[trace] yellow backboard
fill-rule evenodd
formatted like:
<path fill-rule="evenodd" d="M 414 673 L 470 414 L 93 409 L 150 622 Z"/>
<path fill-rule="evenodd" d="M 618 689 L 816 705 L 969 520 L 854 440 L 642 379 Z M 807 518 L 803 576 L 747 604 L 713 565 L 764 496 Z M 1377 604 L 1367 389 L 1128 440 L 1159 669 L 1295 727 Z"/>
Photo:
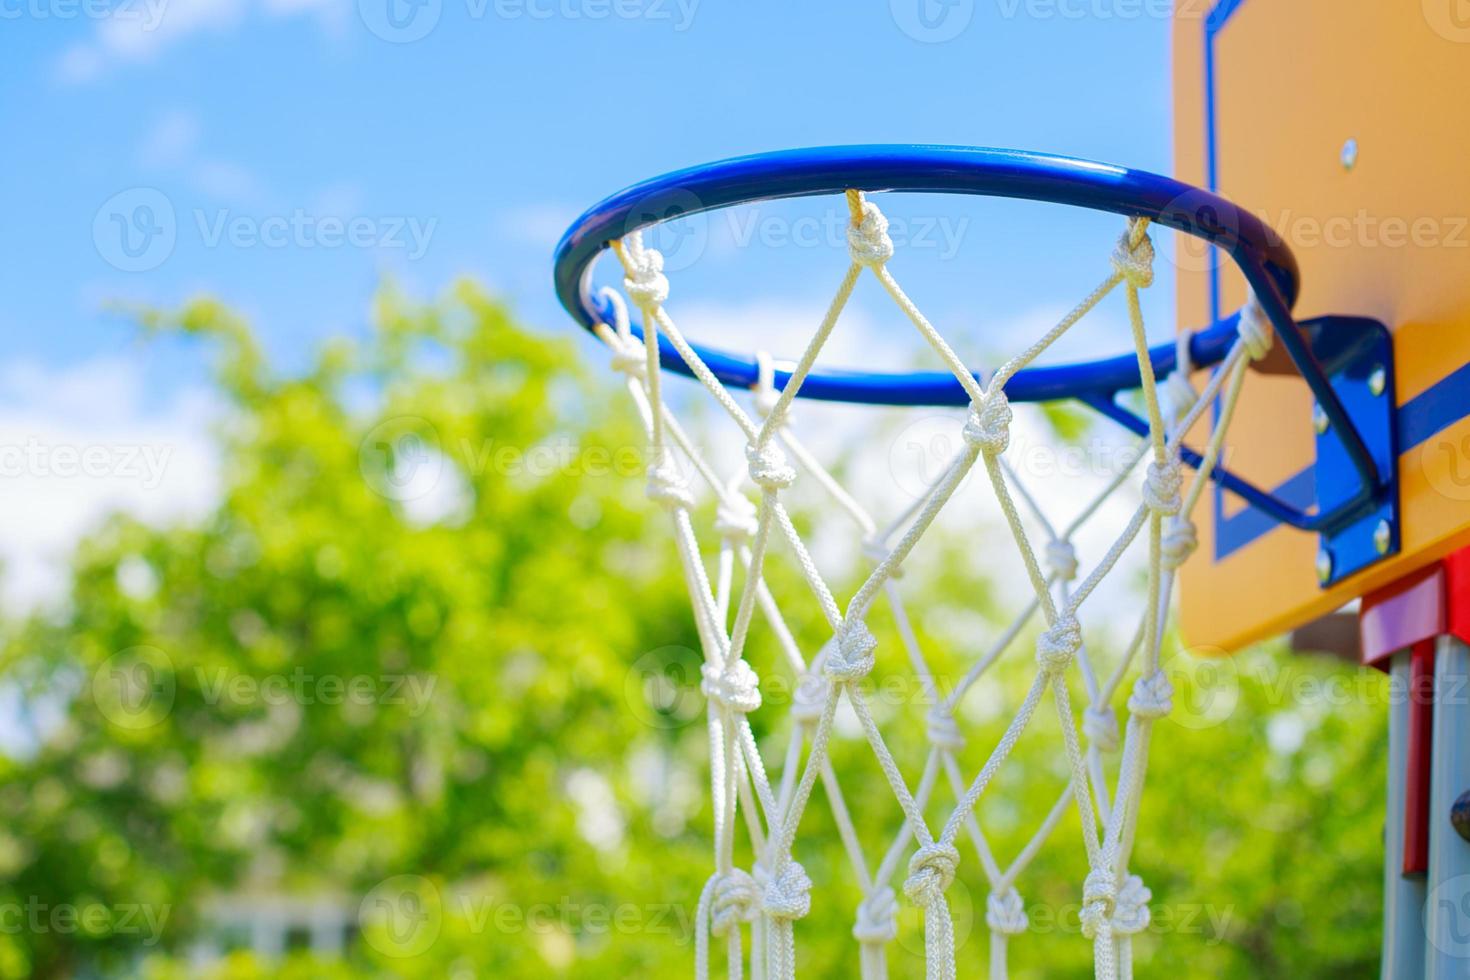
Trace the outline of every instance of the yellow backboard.
<path fill-rule="evenodd" d="M 1309 622 L 1470 542 L 1470 210 L 1470 2 L 1461 0 L 1219 0 L 1209 9 L 1181 2 L 1173 26 L 1176 177 L 1219 193 L 1262 218 L 1283 237 L 1301 264 L 1302 288 L 1297 319 L 1329 314 L 1368 316 L 1384 322 L 1394 334 L 1401 551 L 1326 589 L 1318 584 L 1318 535 L 1275 524 L 1227 492 L 1206 492 L 1194 517 L 1200 530 L 1200 552 L 1184 567 L 1181 624 L 1188 643 L 1232 648 Z M 1254 374 L 1247 381 L 1226 454 L 1226 465 L 1259 486 L 1294 494 L 1311 487 L 1315 448 L 1311 397 L 1298 377 Z M 1180 241 L 1178 310 L 1181 327 L 1198 327 L 1238 308 L 1246 297 L 1243 282 L 1228 261 L 1219 264 Z"/>

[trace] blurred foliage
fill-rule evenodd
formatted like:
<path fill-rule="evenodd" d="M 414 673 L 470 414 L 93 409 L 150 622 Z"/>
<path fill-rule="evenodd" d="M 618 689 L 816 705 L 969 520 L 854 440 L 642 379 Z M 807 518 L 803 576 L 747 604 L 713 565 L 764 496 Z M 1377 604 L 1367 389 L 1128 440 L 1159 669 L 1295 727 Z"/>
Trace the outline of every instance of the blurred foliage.
<path fill-rule="evenodd" d="M 37 750 L 0 761 L 0 909 L 41 910 L 39 925 L 0 929 L 0 976 L 347 977 L 683 976 L 690 970 L 693 905 L 708 873 L 710 819 L 695 635 L 661 514 L 642 499 L 642 440 L 622 393 L 579 374 L 573 345 L 524 330 L 483 294 L 466 284 L 426 307 L 384 292 L 365 340 L 331 344 L 301 376 L 276 374 L 243 321 L 208 300 L 143 321 L 152 332 L 196 336 L 215 355 L 224 497 L 205 521 L 158 529 L 119 516 L 79 546 L 66 605 L 4 626 L 3 675 L 34 709 Z M 1233 661 L 1172 660 L 1182 711 L 1157 728 L 1135 866 L 1154 891 L 1155 932 L 1139 943 L 1140 974 L 1185 977 L 1346 977 L 1373 973 L 1378 939 L 1385 688 L 1378 678 L 1335 663 L 1257 651 Z M 1074 811 L 1020 882 L 1036 934 L 1011 943 L 1015 977 L 1090 977 L 1090 944 L 1078 936 L 1075 910 L 1085 869 Z M 987 588 L 957 544 L 941 544 L 910 572 L 913 622 L 941 678 L 958 679 L 996 619 Z M 857 892 L 819 786 L 802 827 L 797 853 L 818 885 L 812 914 L 797 927 L 800 964 L 818 975 L 856 975 L 856 947 L 849 935 Z M 1054 720 L 1043 713 L 980 807 L 997 853 L 1015 854 L 1064 784 Z M 345 958 L 318 957 L 296 942 L 282 960 L 254 955 L 221 910 L 244 897 L 271 904 L 316 897 L 344 909 L 352 933 Z M 898 809 L 864 743 L 847 733 L 834 741 L 834 763 L 873 857 L 897 827 Z M 967 702 L 965 771 L 978 769 L 1033 668 L 1026 654 L 1003 662 L 998 682 Z M 984 890 L 972 850 L 953 889 L 965 976 L 985 971 Z M 874 707 L 906 772 L 917 773 L 924 752 L 921 697 L 900 683 Z M 920 918 L 907 907 L 890 959 L 894 976 L 922 976 Z M 872 685 L 907 675 L 891 620 L 879 608 L 871 623 L 883 642 Z M 768 637 L 756 636 L 750 655 L 777 705 L 782 672 Z M 808 651 L 826 639 L 811 602 L 793 604 L 791 625 Z M 751 719 L 773 763 L 789 721 L 770 710 Z M 202 938 L 228 954 L 207 968 L 190 958 Z M 59 907 L 102 910 L 70 925 L 51 914 Z M 776 569 L 778 594 L 798 594 L 795 575 Z"/>

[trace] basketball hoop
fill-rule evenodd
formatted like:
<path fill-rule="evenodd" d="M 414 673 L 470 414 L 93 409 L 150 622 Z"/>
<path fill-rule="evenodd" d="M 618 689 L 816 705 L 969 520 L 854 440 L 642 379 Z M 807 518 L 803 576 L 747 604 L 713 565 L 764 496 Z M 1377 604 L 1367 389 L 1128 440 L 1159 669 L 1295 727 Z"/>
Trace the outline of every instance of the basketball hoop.
<path fill-rule="evenodd" d="M 1210 479 L 1299 527 L 1316 531 L 1356 520 L 1375 505 L 1384 481 L 1317 357 L 1331 323 L 1297 324 L 1290 313 L 1299 287 L 1293 255 L 1257 219 L 1212 194 L 1155 175 L 1041 154 L 954 147 L 854 147 L 774 153 L 692 168 L 632 187 L 590 209 L 567 233 L 557 250 L 556 289 L 568 312 L 607 344 L 641 417 L 652 448 L 647 495 L 668 511 L 703 651 L 714 819 L 714 866 L 697 910 L 696 976 L 708 976 L 711 936 L 724 941 L 729 976 L 744 976 L 748 937 L 751 976 L 793 977 L 797 926 L 821 892 L 800 864 L 797 827 L 820 778 L 864 896 L 852 925 L 865 979 L 886 976 L 885 946 L 896 937 L 896 886 L 923 913 L 928 976 L 955 976 L 955 938 L 946 893 L 961 866 L 961 837 L 972 846 L 987 885 L 992 977 L 1005 977 L 1007 944 L 1029 928 L 1017 879 L 1072 805 L 1079 813 L 1089 873 L 1078 883 L 1084 933 L 1092 942 L 1096 976 L 1111 979 L 1132 974 L 1132 937 L 1149 927 L 1149 888 L 1130 868 L 1153 725 L 1171 710 L 1172 689 L 1159 663 L 1175 574 L 1196 546 L 1191 514 Z M 990 374 L 968 366 L 905 292 L 889 265 L 896 258 L 885 215 L 870 195 L 889 191 L 939 192 L 1028 199 L 1111 212 L 1127 219 L 1110 253 L 1099 253 L 1100 283 L 1051 328 Z M 677 325 L 661 254 L 643 242 L 643 230 L 664 220 L 757 200 L 843 194 L 848 208 L 848 263 L 830 306 L 794 361 L 727 352 L 690 341 Z M 904 610 L 900 570 L 967 476 L 983 470 L 1024 567 L 1033 598 L 981 648 L 957 689 L 941 696 Z M 915 505 L 883 527 L 799 437 L 789 419 L 796 397 L 895 406 L 932 405 L 966 409 L 962 445 Z M 1313 393 L 1359 484 L 1334 510 L 1307 513 L 1217 465 L 1247 368 L 1279 339 Z M 1127 466 L 1071 521 L 1052 520 L 1006 460 L 1014 403 L 1077 399 L 1135 432 L 1146 463 L 1141 479 Z M 1153 280 L 1151 223 L 1201 238 L 1232 257 L 1254 294 L 1242 311 L 1150 349 L 1138 296 Z M 1049 699 L 1059 721 L 1068 782 L 1024 849 L 1007 865 L 996 859 L 975 808 L 1037 711 Z M 872 276 L 948 370 L 891 374 L 827 369 L 819 358 L 861 276 Z M 898 640 L 933 705 L 925 722 L 928 754 L 915 790 L 904 777 L 868 705 L 861 682 L 873 669 L 877 639 L 865 620 L 879 600 L 892 605 Z M 905 817 L 874 864 L 863 851 L 827 755 L 839 701 L 849 703 Z M 1026 695 L 978 774 L 965 778 L 954 755 L 964 739 L 954 709 L 982 674 L 1026 636 L 1034 640 L 1035 673 Z M 850 522 L 872 568 L 849 601 L 839 604 L 782 501 L 797 479 L 810 479 L 831 496 L 833 523 Z M 1133 641 L 1106 671 L 1087 652 L 1086 601 L 1141 536 L 1148 582 L 1134 612 Z M 757 747 L 747 716 L 762 709 L 761 682 L 743 654 L 753 629 L 772 633 L 796 682 L 788 749 L 778 779 Z M 745 436 L 743 459 L 708 459 L 665 400 L 660 370 L 694 377 Z M 1034 362 L 1110 294 L 1120 290 L 1126 303 L 1132 350 L 1115 358 L 1083 364 L 1038 367 Z M 830 639 L 816 651 L 800 649 L 764 573 L 779 548 L 788 551 L 830 628 Z M 1072 538 L 1103 504 L 1136 485 L 1142 497 L 1084 572 Z M 624 294 L 593 286 L 593 264 L 610 247 L 622 266 Z M 756 859 L 750 869 L 735 866 L 734 838 L 743 823 Z M 929 821 L 943 786 L 955 800 L 937 827 Z M 700 541 L 716 541 L 717 571 L 708 571 Z M 1087 702 L 1079 717 L 1072 702 L 1078 674 Z M 757 411 L 748 412 L 736 394 L 754 391 Z M 1203 425 L 1208 437 L 1192 448 L 1184 439 Z M 1207 370 L 1209 378 L 1196 391 L 1189 374 Z M 1137 391 L 1141 411 L 1118 399 Z M 707 515 L 695 488 L 716 505 Z"/>

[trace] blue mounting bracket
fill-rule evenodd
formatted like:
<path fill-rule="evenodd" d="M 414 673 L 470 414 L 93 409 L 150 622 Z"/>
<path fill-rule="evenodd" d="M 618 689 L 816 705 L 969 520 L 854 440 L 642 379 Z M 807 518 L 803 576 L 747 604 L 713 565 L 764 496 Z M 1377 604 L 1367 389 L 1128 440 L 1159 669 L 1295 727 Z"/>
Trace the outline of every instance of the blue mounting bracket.
<path fill-rule="evenodd" d="M 1312 498 L 1304 501 L 1285 486 L 1268 491 L 1250 482 L 1223 464 L 1210 474 L 1215 483 L 1273 521 L 1319 535 L 1318 584 L 1328 587 L 1399 551 L 1400 537 L 1394 415 L 1395 405 L 1391 335 L 1380 322 L 1367 318 L 1329 315 L 1297 323 L 1313 371 L 1337 399 L 1346 425 L 1334 425 L 1318 403 L 1314 404 L 1313 425 L 1317 433 Z M 1077 395 L 1081 401 L 1140 436 L 1148 433 L 1148 422 L 1117 400 L 1118 391 Z M 1371 464 L 1374 480 L 1365 482 L 1347 439 L 1356 437 Z M 1197 469 L 1203 458 L 1199 450 L 1188 445 L 1181 447 L 1181 459 Z"/>
<path fill-rule="evenodd" d="M 1323 366 L 1333 389 L 1370 454 L 1382 480 L 1371 506 L 1344 511 L 1343 517 L 1321 529 L 1317 567 L 1319 583 L 1326 588 L 1400 551 L 1400 518 L 1396 472 L 1394 369 L 1392 343 L 1388 331 L 1376 321 L 1329 317 L 1335 322 L 1315 334 L 1308 327 L 1307 335 Z M 1316 513 L 1333 514 L 1350 501 L 1357 478 L 1338 430 L 1325 424 L 1325 417 L 1314 407 L 1316 438 L 1316 462 L 1313 470 Z"/>

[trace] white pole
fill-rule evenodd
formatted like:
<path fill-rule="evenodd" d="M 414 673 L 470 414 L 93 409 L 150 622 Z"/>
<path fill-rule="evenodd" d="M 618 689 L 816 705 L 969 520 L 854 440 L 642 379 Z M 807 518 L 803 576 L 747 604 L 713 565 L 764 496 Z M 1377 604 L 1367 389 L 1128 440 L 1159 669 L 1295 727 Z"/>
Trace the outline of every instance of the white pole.
<path fill-rule="evenodd" d="M 1421 980 L 1424 975 L 1425 944 L 1420 911 L 1424 907 L 1425 883 L 1420 876 L 1402 875 L 1405 828 L 1404 823 L 1408 757 L 1408 739 L 1413 693 L 1410 689 L 1410 664 L 1412 652 L 1406 648 L 1392 655 L 1388 737 L 1388 764 L 1386 818 L 1384 840 L 1384 917 L 1381 968 L 1381 980 Z"/>
<path fill-rule="evenodd" d="M 1463 980 L 1470 975 L 1470 843 L 1458 835 L 1450 821 L 1451 806 L 1458 796 L 1470 788 L 1470 647 L 1454 636 L 1443 636 L 1438 642 L 1435 666 L 1435 692 L 1429 821 L 1430 825 L 1428 894 L 1423 917 L 1424 931 L 1428 940 L 1426 980 Z"/>

